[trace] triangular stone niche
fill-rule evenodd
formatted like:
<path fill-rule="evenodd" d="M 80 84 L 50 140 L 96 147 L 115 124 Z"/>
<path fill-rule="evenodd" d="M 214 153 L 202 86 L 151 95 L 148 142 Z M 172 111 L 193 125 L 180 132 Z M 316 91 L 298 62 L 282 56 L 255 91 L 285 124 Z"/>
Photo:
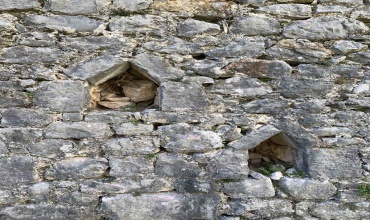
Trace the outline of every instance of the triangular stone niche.
<path fill-rule="evenodd" d="M 249 163 L 249 169 L 255 171 L 259 172 L 263 169 L 271 171 L 271 166 L 276 168 L 284 166 L 286 171 L 289 168 L 297 167 L 298 161 L 299 160 L 298 153 L 296 148 L 290 139 L 283 133 L 279 133 L 262 142 L 254 148 L 248 150 L 249 154 L 248 165 Z"/>
<path fill-rule="evenodd" d="M 89 105 L 90 109 L 108 110 L 111 109 L 127 111 L 141 111 L 148 108 L 158 108 L 157 100 L 158 86 L 153 80 L 149 79 L 147 74 L 132 66 L 127 60 L 119 65 L 107 71 L 88 79 L 91 86 L 90 89 L 90 100 Z"/>

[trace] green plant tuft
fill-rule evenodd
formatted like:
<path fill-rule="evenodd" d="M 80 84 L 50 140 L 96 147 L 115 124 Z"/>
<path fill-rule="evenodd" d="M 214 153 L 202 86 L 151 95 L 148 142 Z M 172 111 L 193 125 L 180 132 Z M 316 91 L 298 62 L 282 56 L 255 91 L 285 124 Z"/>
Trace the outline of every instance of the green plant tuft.
<path fill-rule="evenodd" d="M 361 184 L 359 187 L 358 193 L 360 195 L 358 196 L 365 197 L 367 196 L 370 195 L 370 184 Z"/>

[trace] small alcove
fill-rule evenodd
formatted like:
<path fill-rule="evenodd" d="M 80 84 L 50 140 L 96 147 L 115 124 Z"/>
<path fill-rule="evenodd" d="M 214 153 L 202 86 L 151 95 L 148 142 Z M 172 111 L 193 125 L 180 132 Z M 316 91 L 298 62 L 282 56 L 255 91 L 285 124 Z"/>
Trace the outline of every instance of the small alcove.
<path fill-rule="evenodd" d="M 289 168 L 296 167 L 297 163 L 298 157 L 297 151 L 293 144 L 289 139 L 284 133 L 279 133 L 264 141 L 255 147 L 249 150 L 249 160 L 248 158 L 249 169 L 254 171 L 261 172 L 265 172 L 284 171 Z"/>
<path fill-rule="evenodd" d="M 136 69 L 132 68 L 128 64 L 128 67 L 120 70 L 120 71 L 105 77 L 99 80 L 90 87 L 90 101 L 89 105 L 90 109 L 110 110 L 109 109 L 128 111 L 141 111 L 145 109 L 158 107 L 157 103 L 158 85 Z"/>

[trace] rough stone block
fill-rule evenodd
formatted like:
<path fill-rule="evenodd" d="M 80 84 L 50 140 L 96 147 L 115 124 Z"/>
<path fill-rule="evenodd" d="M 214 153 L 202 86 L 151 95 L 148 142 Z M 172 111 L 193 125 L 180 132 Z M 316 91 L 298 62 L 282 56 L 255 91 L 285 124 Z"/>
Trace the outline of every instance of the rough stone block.
<path fill-rule="evenodd" d="M 36 142 L 40 139 L 42 138 L 42 131 L 41 129 L 29 128 L 1 128 L 0 131 L 0 141 L 14 153 L 18 152 L 23 153 L 27 153 L 27 149 L 25 148 L 26 144 Z M 4 154 L 6 152 L 4 148 L 3 150 Z"/>
<path fill-rule="evenodd" d="M 111 197 L 103 197 L 102 202 L 99 208 L 100 213 L 108 218 L 127 219 L 166 219 L 170 220 L 183 219 L 202 219 L 206 220 L 216 219 L 217 207 L 220 201 L 220 197 L 216 194 L 190 194 L 164 193 L 158 194 L 145 194 L 136 197 L 132 195 L 128 194 Z"/>
<path fill-rule="evenodd" d="M 152 4 L 153 0 L 134 0 L 130 1 L 122 0 L 113 0 L 113 5 L 117 7 L 118 9 L 129 12 L 136 12 L 141 11 L 146 9 Z"/>
<path fill-rule="evenodd" d="M 26 93 L 17 91 L 0 91 L 0 108 L 4 108 L 21 107 L 29 106 L 31 104 L 30 99 L 27 95 Z"/>
<path fill-rule="evenodd" d="M 66 81 L 48 82 L 41 82 L 38 88 L 35 93 L 34 98 L 35 106 L 43 108 L 47 108 L 53 111 L 68 112 L 79 112 L 84 108 L 88 101 L 88 94 L 87 90 L 82 83 L 77 81 L 65 80 Z"/>
<path fill-rule="evenodd" d="M 115 56 L 109 55 L 104 55 L 99 57 L 88 60 L 80 64 L 78 64 L 67 69 L 65 71 L 66 74 L 76 79 L 86 80 L 90 83 L 94 85 L 98 85 L 104 82 L 121 74 L 130 68 L 130 63 L 127 61 Z"/>
<path fill-rule="evenodd" d="M 49 180 L 58 180 L 79 179 L 83 179 L 98 178 L 103 176 L 107 172 L 108 166 L 108 159 L 98 158 L 97 159 L 78 157 L 73 158 L 60 161 L 52 165 L 53 166 L 45 171 L 44 177 Z"/>
<path fill-rule="evenodd" d="M 184 193 L 207 193 L 211 192 L 215 190 L 215 187 L 213 183 L 212 182 L 204 181 L 199 181 L 195 179 L 177 179 L 174 184 L 174 186 L 177 192 Z"/>
<path fill-rule="evenodd" d="M 224 61 L 206 60 L 194 60 L 189 62 L 184 66 L 184 67 L 189 70 L 193 71 L 194 73 L 198 75 L 210 77 L 215 79 L 220 78 L 229 77 L 234 75 L 234 73 L 229 72 L 225 71 L 224 67 L 228 64 Z"/>
<path fill-rule="evenodd" d="M 136 41 L 133 38 L 125 37 L 116 38 L 112 36 L 109 37 L 105 36 L 88 36 L 84 37 L 74 37 L 76 38 L 67 37 L 62 39 L 63 44 L 67 48 L 76 50 L 82 53 L 90 52 L 94 52 L 98 50 L 108 50 L 111 52 L 118 52 L 122 49 L 128 52 L 132 51 L 136 45 Z"/>
<path fill-rule="evenodd" d="M 369 207 L 369 203 L 365 204 L 357 203 L 358 204 L 349 203 L 345 203 L 343 204 L 332 201 L 328 201 L 316 205 L 311 208 L 309 212 L 312 215 L 321 219 L 341 219 L 345 218 L 352 219 L 369 219 L 370 217 Z"/>
<path fill-rule="evenodd" d="M 143 174 L 154 173 L 154 165 L 153 165 L 155 157 L 153 158 L 149 158 L 145 156 L 125 156 L 127 157 L 119 158 L 111 158 L 109 162 L 109 165 L 111 168 L 109 175 L 115 177 L 119 177 L 123 176 L 125 177 L 134 176 L 138 174 Z"/>
<path fill-rule="evenodd" d="M 203 53 L 203 49 L 196 43 L 198 42 L 189 42 L 176 37 L 169 37 L 165 39 L 160 41 L 152 41 L 144 43 L 143 46 L 146 50 L 162 53 L 168 54 L 172 54 L 176 53 L 184 55 L 198 55 Z"/>
<path fill-rule="evenodd" d="M 143 154 L 147 154 L 151 155 L 158 152 L 159 151 L 160 143 L 160 139 L 156 137 L 138 137 L 136 138 L 117 138 L 108 140 L 102 147 L 103 151 L 106 156 L 123 156 Z"/>
<path fill-rule="evenodd" d="M 4 13 L 0 15 L 0 31 L 6 31 L 10 33 L 16 31 L 16 28 L 15 23 L 17 20 L 17 18 L 10 14 Z"/>
<path fill-rule="evenodd" d="M 96 122 L 98 121 L 104 123 L 113 124 L 118 123 L 129 122 L 132 114 L 131 112 L 113 111 L 108 111 L 110 110 L 106 111 L 95 111 L 87 112 L 84 119 L 87 122 Z"/>
<path fill-rule="evenodd" d="M 267 114 L 281 114 L 284 110 L 289 108 L 290 104 L 289 102 L 285 100 L 276 99 L 259 99 L 261 100 L 256 100 L 243 104 L 242 106 L 246 112 L 250 113 Z"/>
<path fill-rule="evenodd" d="M 296 4 L 273 4 L 275 5 L 270 5 L 258 8 L 257 11 L 262 12 L 281 17 L 291 19 L 303 19 L 311 17 L 312 11 L 311 7 L 310 5 Z"/>
<path fill-rule="evenodd" d="M 167 153 L 163 153 L 165 154 L 159 154 L 157 160 L 155 164 L 155 173 L 160 176 L 164 176 L 178 178 L 193 178 L 198 176 L 201 172 L 201 170 L 197 164 L 189 159 L 182 155 Z"/>
<path fill-rule="evenodd" d="M 129 123 L 121 123 L 123 124 L 118 124 L 113 126 L 113 129 L 117 135 L 132 136 L 148 135 L 152 133 L 154 128 L 155 127 L 151 124 L 143 124 L 137 123 L 139 124 Z"/>
<path fill-rule="evenodd" d="M 248 178 L 241 181 L 224 183 L 223 185 L 223 189 L 222 191 L 233 198 L 254 198 L 252 197 L 260 198 L 271 197 L 275 196 L 275 192 L 274 187 L 272 184 L 271 179 L 261 174 L 251 171 L 250 175 L 251 173 L 252 178 Z"/>
<path fill-rule="evenodd" d="M 177 35 L 181 37 L 194 37 L 198 35 L 216 35 L 221 32 L 220 26 L 217 24 L 210 23 L 202 21 L 200 21 L 192 19 L 188 19 L 184 21 L 179 23 L 178 22 L 177 31 Z"/>
<path fill-rule="evenodd" d="M 162 126 L 158 128 L 161 140 L 162 146 L 169 151 L 172 152 L 190 153 L 195 152 L 203 152 L 208 151 L 219 148 L 223 146 L 221 138 L 215 132 L 209 131 L 200 130 L 192 127 L 187 124 L 176 124 L 174 125 Z"/>
<path fill-rule="evenodd" d="M 132 15 L 134 16 L 125 17 L 113 18 L 109 25 L 109 29 L 112 31 L 117 31 L 124 34 L 148 34 L 158 36 L 163 36 L 169 28 L 167 22 L 163 17 L 152 15 Z"/>
<path fill-rule="evenodd" d="M 2 178 L 0 180 L 0 186 L 11 187 L 19 186 L 19 185 L 35 183 L 38 179 L 38 174 L 36 170 L 36 165 L 37 167 L 36 161 L 33 157 L 29 156 L 17 156 L 13 157 L 5 158 L 0 158 L 0 164 L 3 164 L 0 167 L 0 174 Z"/>
<path fill-rule="evenodd" d="M 53 118 L 50 114 L 48 114 L 41 110 L 23 109 L 6 109 L 2 114 L 1 124 L 6 126 L 23 127 L 42 127 L 52 122 Z"/>
<path fill-rule="evenodd" d="M 317 180 L 306 179 L 294 178 L 290 178 L 286 177 L 279 180 L 279 185 L 284 192 L 292 196 L 296 199 L 311 199 L 315 200 L 320 199 L 324 200 L 329 198 L 335 194 L 337 190 L 334 185 L 327 181 L 322 182 Z"/>
<path fill-rule="evenodd" d="M 12 1 L 4 0 L 0 0 L 0 11 L 5 10 L 12 10 L 16 9 L 21 10 L 32 9 L 41 7 L 41 5 L 39 1 L 37 0 L 16 0 Z"/>
<path fill-rule="evenodd" d="M 275 35 L 280 33 L 281 29 L 279 23 L 276 19 L 258 15 L 250 15 L 252 16 L 248 16 L 235 19 L 231 25 L 230 30 L 231 33 L 235 34 L 239 34 L 251 36 L 258 36 Z"/>
<path fill-rule="evenodd" d="M 90 138 L 100 138 L 109 137 L 113 135 L 108 125 L 104 123 L 95 123 L 77 122 L 73 123 L 69 122 L 54 122 L 47 127 L 45 133 L 45 138 L 57 138 L 64 139 L 73 138 L 77 139 Z"/>
<path fill-rule="evenodd" d="M 23 64 L 29 64 L 42 63 L 47 64 L 58 63 L 62 57 L 63 56 L 63 52 L 57 49 L 53 48 L 43 48 L 41 47 L 39 48 L 23 46 L 15 46 L 13 47 L 5 48 L 1 51 L 0 56 L 0 62 L 6 63 Z"/>
<path fill-rule="evenodd" d="M 203 88 L 203 87 L 195 83 L 168 82 L 165 82 L 161 84 L 160 104 L 161 110 L 166 111 L 187 111 L 196 110 L 200 111 L 205 110 L 208 105 L 208 100 Z"/>
<path fill-rule="evenodd" d="M 46 182 L 39 182 L 27 188 L 27 192 L 29 195 L 32 201 L 39 202 L 43 202 L 48 200 L 50 191 L 50 184 Z"/>
<path fill-rule="evenodd" d="M 46 0 L 45 3 L 44 9 L 48 11 L 59 12 L 65 13 L 68 14 L 89 14 L 96 13 L 97 11 L 97 2 L 99 2 L 99 0 L 71 0 L 67 1 L 51 0 Z"/>
<path fill-rule="evenodd" d="M 60 205 L 42 204 L 32 204 L 28 205 L 22 205 L 10 206 L 5 208 L 0 211 L 0 216 L 5 219 L 47 219 L 62 220 L 67 217 L 72 218 L 76 217 L 77 213 L 69 208 Z"/>
<path fill-rule="evenodd" d="M 74 151 L 75 150 L 72 142 L 68 140 L 50 139 L 48 140 L 43 140 L 39 142 L 35 142 L 27 144 L 27 148 L 32 155 L 35 155 L 40 157 L 49 158 L 62 158 L 66 156 L 67 155 L 73 155 Z"/>
<path fill-rule="evenodd" d="M 165 81 L 179 79 L 186 74 L 182 71 L 174 68 L 169 64 L 167 63 L 162 59 L 155 56 L 143 53 L 142 53 L 138 55 L 137 55 L 133 61 L 131 62 L 132 66 L 133 69 L 137 70 L 156 83 L 159 84 Z"/>
<path fill-rule="evenodd" d="M 255 58 L 260 56 L 264 54 L 265 52 L 265 43 L 262 37 L 246 37 L 242 38 L 239 38 L 233 39 L 225 44 L 223 46 L 214 48 L 206 52 L 206 56 L 210 58 L 211 59 L 230 58 L 249 57 Z"/>
<path fill-rule="evenodd" d="M 357 178 L 361 178 L 361 164 L 357 149 L 311 149 L 308 154 L 308 171 L 309 175 L 315 178 L 328 179 Z"/>
<path fill-rule="evenodd" d="M 79 32 L 90 32 L 97 31 L 105 29 L 104 28 L 103 22 L 92 19 L 86 17 L 78 16 L 52 15 L 46 16 L 42 15 L 28 15 L 24 20 L 25 24 L 40 27 L 47 28 L 53 30 L 70 33 Z"/>
<path fill-rule="evenodd" d="M 285 27 L 283 33 L 284 36 L 290 38 L 299 38 L 311 40 L 322 40 L 345 39 L 351 37 L 354 35 L 358 35 L 366 33 L 369 29 L 365 24 L 359 21 L 351 19 L 348 19 L 342 16 L 321 16 L 323 17 L 311 18 L 306 20 L 293 22 Z"/>

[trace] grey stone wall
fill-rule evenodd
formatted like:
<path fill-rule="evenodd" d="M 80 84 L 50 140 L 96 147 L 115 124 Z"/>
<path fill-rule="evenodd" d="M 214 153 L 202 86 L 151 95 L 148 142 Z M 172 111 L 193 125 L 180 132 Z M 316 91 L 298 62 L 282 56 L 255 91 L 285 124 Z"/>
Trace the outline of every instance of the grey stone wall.
<path fill-rule="evenodd" d="M 110 219 L 114 220 L 157 219 L 213 219 L 228 220 L 251 219 L 370 219 L 370 1 L 363 0 L 134 0 L 0 0 L 0 219 Z M 89 89 L 95 83 L 125 70 L 128 66 L 144 75 L 159 86 L 157 109 L 149 108 L 142 111 L 96 110 L 89 108 Z M 288 157 L 281 146 L 288 146 L 295 155 L 292 168 L 277 163 L 267 167 L 252 168 L 251 161 L 268 161 L 254 149 L 273 143 L 269 152 L 279 158 Z"/>

